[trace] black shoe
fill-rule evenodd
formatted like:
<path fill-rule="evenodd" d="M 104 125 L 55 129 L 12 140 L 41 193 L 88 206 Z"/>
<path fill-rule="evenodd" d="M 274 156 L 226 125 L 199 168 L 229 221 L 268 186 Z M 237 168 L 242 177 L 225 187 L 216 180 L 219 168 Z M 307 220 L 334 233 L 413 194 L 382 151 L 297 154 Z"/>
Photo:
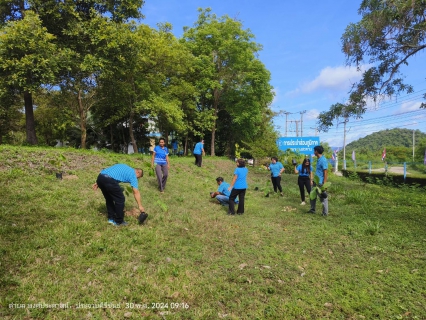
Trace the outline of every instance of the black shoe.
<path fill-rule="evenodd" d="M 243 215 L 245 213 L 238 213 L 237 211 L 237 215 Z"/>
<path fill-rule="evenodd" d="M 311 210 L 307 211 L 307 213 L 314 214 L 315 214 L 315 210 L 309 209 Z"/>
<path fill-rule="evenodd" d="M 235 215 L 235 213 L 228 212 L 227 215 Z"/>
<path fill-rule="evenodd" d="M 148 216 L 149 215 L 144 212 L 141 212 L 141 213 L 138 218 L 139 224 L 143 224 L 147 218 Z"/>

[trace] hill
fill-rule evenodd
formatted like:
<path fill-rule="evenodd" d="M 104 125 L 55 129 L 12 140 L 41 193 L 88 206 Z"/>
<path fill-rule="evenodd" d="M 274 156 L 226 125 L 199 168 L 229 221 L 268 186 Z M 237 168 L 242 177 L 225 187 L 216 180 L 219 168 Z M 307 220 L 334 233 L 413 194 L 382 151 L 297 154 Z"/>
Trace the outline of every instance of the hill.
<path fill-rule="evenodd" d="M 389 129 L 376 132 L 371 134 L 365 137 L 349 143 L 346 147 L 347 150 L 354 150 L 374 151 L 381 150 L 386 147 L 412 147 L 413 135 L 413 130 L 405 129 Z M 421 139 L 426 138 L 426 134 L 419 130 L 415 130 L 415 140 L 418 141 Z"/>

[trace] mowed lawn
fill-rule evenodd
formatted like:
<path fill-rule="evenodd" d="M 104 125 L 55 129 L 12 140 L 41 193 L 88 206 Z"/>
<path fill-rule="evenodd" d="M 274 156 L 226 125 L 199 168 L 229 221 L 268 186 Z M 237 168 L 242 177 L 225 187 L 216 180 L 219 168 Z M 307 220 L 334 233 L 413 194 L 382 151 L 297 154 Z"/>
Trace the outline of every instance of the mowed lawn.
<path fill-rule="evenodd" d="M 227 209 L 209 198 L 209 192 L 216 189 L 215 177 L 222 176 L 230 183 L 236 163 L 224 158 L 204 157 L 201 169 L 195 166 L 191 157 L 172 157 L 170 175 L 164 195 L 158 192 L 155 177 L 149 175 L 150 157 L 64 149 L 0 146 L 0 317 L 4 319 L 345 319 L 426 319 L 426 235 L 425 190 L 407 187 L 395 188 L 367 184 L 330 175 L 330 217 L 307 214 L 308 206 L 301 206 L 296 174 L 283 175 L 284 197 L 273 196 L 266 198 L 263 191 L 270 174 L 258 168 L 249 168 L 249 183 L 245 214 L 241 216 L 227 216 Z M 126 217 L 129 227 L 116 227 L 107 223 L 105 203 L 101 192 L 90 189 L 100 170 L 117 162 L 145 168 L 145 175 L 140 181 L 141 200 L 149 216 L 146 225 L 140 226 L 134 217 Z M 60 165 L 66 173 L 63 180 L 56 179 L 54 166 Z M 137 206 L 131 194 L 126 201 L 126 211 Z M 58 164 L 60 153 L 67 158 Z"/>

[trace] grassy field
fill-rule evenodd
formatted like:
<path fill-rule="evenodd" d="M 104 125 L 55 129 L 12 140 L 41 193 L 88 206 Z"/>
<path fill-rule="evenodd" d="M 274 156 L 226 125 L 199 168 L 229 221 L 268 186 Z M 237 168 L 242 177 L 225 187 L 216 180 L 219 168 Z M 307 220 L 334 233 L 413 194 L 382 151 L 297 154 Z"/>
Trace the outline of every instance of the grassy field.
<path fill-rule="evenodd" d="M 127 217 L 128 227 L 115 227 L 107 223 L 105 203 L 101 193 L 90 189 L 101 169 L 118 162 L 145 168 L 151 163 L 148 157 L 62 149 L 20 148 L 0 145 L 0 318 L 7 319 L 327 319 L 426 319 L 426 231 L 426 191 L 407 187 L 398 189 L 366 184 L 331 175 L 330 216 L 306 214 L 308 206 L 300 206 L 296 175 L 283 175 L 284 197 L 265 197 L 262 190 L 269 179 L 269 173 L 250 167 L 246 211 L 243 216 L 228 216 L 225 209 L 209 198 L 209 192 L 216 189 L 215 178 L 220 175 L 230 182 L 235 164 L 227 159 L 205 157 L 201 168 L 194 166 L 192 158 L 172 158 L 169 180 L 164 195 L 157 191 L 155 178 L 146 174 L 140 181 L 141 200 L 149 216 L 146 225 L 140 226 L 134 217 Z M 56 179 L 54 172 L 59 164 L 66 173 L 63 180 Z M 136 206 L 131 195 L 126 202 L 127 211 Z M 58 161 L 60 153 L 66 160 Z"/>

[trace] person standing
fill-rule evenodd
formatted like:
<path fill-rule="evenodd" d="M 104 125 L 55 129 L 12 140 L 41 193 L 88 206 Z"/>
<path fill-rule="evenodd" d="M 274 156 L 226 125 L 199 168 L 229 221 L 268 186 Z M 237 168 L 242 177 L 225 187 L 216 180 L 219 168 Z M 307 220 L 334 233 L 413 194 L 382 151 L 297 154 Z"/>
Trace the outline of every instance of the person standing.
<path fill-rule="evenodd" d="M 327 182 L 328 176 L 328 163 L 327 159 L 323 155 L 324 150 L 322 146 L 314 146 L 314 153 L 317 158 L 317 164 L 315 174 L 319 179 L 319 187 L 321 187 Z M 318 196 L 323 206 L 322 215 L 324 216 L 328 216 L 328 197 L 326 192 L 322 192 L 322 193 L 318 195 L 314 200 L 310 200 L 310 205 L 311 207 L 308 213 L 315 213 L 316 205 L 316 200 Z M 311 180 L 311 186 L 316 186 L 312 178 Z"/>
<path fill-rule="evenodd" d="M 193 152 L 195 159 L 195 165 L 198 165 L 196 166 L 201 167 L 202 163 L 202 155 L 205 155 L 204 146 L 204 140 L 202 140 L 196 144 L 194 149 Z"/>
<path fill-rule="evenodd" d="M 173 155 L 177 155 L 178 149 L 178 142 L 175 138 L 172 142 Z"/>
<path fill-rule="evenodd" d="M 159 189 L 162 194 L 165 188 L 168 176 L 168 171 L 170 168 L 169 157 L 169 153 L 168 149 L 165 145 L 165 141 L 164 137 L 159 139 L 159 144 L 154 148 L 151 161 L 151 167 L 154 168 L 155 163 L 155 170 L 157 178 Z"/>
<path fill-rule="evenodd" d="M 236 162 L 237 167 L 234 171 L 234 176 L 232 181 L 227 190 L 231 191 L 229 198 L 229 208 L 228 215 L 235 215 L 235 200 L 238 195 L 239 201 L 237 212 L 240 215 L 244 214 L 244 205 L 246 189 L 248 188 L 247 181 L 248 170 L 245 166 L 245 159 L 238 159 Z"/>
<path fill-rule="evenodd" d="M 216 192 L 211 192 L 210 194 L 211 198 L 216 198 L 219 202 L 220 204 L 224 206 L 229 204 L 229 197 L 231 192 L 228 190 L 229 186 L 229 183 L 225 182 L 223 178 L 221 177 L 217 177 L 216 179 L 218 186 L 218 188 Z"/>
<path fill-rule="evenodd" d="M 102 170 L 98 176 L 97 181 L 91 186 L 95 191 L 100 188 L 105 199 L 108 215 L 108 222 L 117 226 L 124 226 L 128 224 L 124 220 L 125 197 L 119 183 L 121 182 L 130 184 L 132 188 L 134 197 L 138 205 L 139 210 L 143 212 L 145 211 L 142 205 L 140 193 L 138 189 L 138 179 L 143 176 L 143 170 L 138 168 L 133 168 L 124 164 L 116 164 L 108 168 Z"/>
<path fill-rule="evenodd" d="M 285 169 L 281 162 L 278 162 L 278 158 L 277 157 L 273 157 L 272 156 L 270 165 L 268 166 L 268 170 L 271 171 L 271 179 L 275 193 L 277 193 L 277 189 L 278 190 L 280 191 L 280 195 L 283 196 L 283 194 L 281 184 L 281 176 Z"/>
<path fill-rule="evenodd" d="M 305 205 L 306 204 L 305 199 L 305 188 L 309 195 L 311 191 L 311 181 L 313 181 L 313 168 L 310 164 L 310 160 L 306 158 L 304 158 L 303 163 L 296 166 L 295 164 L 294 171 L 297 174 L 299 174 L 298 179 L 298 183 L 300 192 L 301 200 L 302 200 L 301 205 Z"/>

